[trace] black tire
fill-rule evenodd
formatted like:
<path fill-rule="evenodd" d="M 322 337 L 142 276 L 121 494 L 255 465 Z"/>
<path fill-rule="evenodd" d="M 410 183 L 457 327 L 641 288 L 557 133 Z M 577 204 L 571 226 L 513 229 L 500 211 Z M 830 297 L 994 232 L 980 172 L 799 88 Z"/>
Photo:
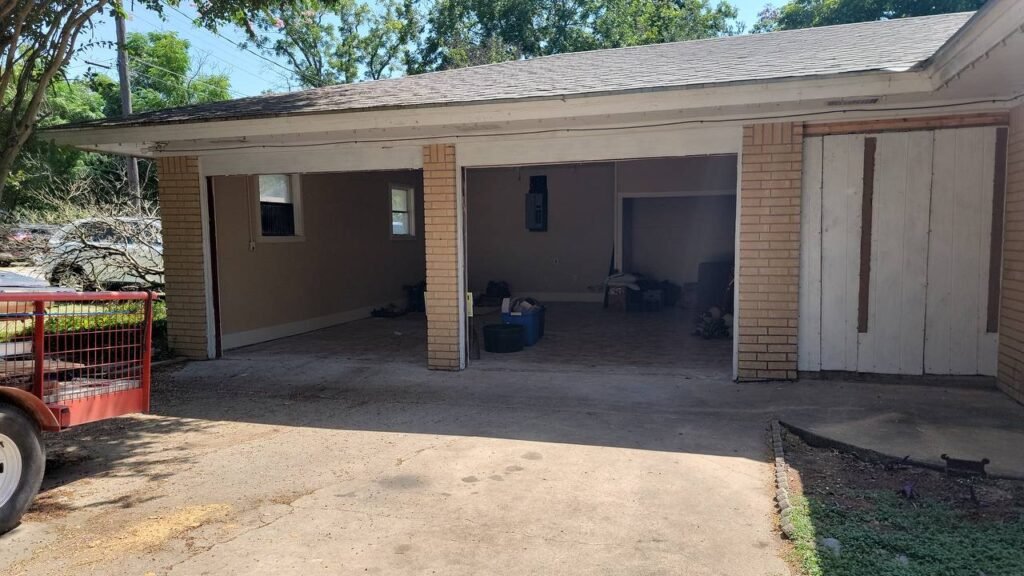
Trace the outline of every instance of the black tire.
<path fill-rule="evenodd" d="M 20 454 L 21 462 L 21 474 L 13 494 L 4 502 L 0 502 L 0 536 L 17 526 L 22 516 L 32 503 L 40 488 L 45 468 L 45 450 L 38 425 L 19 409 L 7 404 L 0 403 L 0 440 L 6 444 L 10 442 Z M 0 478 L 0 499 L 3 498 L 3 482 Z M 4 446 L 9 451 L 11 446 Z"/>

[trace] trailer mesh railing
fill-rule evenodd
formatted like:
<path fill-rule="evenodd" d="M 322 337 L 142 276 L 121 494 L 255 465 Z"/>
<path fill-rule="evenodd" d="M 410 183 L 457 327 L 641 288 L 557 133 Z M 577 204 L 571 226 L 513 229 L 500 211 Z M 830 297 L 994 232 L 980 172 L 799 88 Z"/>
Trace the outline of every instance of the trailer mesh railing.
<path fill-rule="evenodd" d="M 148 410 L 150 365 L 151 361 L 153 297 L 150 293 L 86 292 L 82 293 L 0 293 L 0 385 L 17 387 L 33 393 L 47 404 L 64 427 L 129 413 Z"/>

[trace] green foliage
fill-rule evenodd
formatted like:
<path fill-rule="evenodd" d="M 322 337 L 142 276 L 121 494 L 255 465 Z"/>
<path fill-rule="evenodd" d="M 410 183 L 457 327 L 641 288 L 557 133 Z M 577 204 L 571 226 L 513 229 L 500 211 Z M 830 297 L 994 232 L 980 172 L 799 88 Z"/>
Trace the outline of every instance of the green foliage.
<path fill-rule="evenodd" d="M 703 38 L 740 32 L 735 22 L 737 10 L 727 2 L 712 3 L 707 0 L 438 0 L 428 14 L 428 32 L 423 42 L 419 71 L 452 68 L 569 52 Z"/>
<path fill-rule="evenodd" d="M 759 19 L 752 31 L 759 32 L 803 28 L 887 19 L 978 10 L 987 0 L 791 0 L 777 9 L 769 5 L 759 14 Z"/>
<path fill-rule="evenodd" d="M 299 84 L 305 87 L 317 87 L 353 82 L 361 78 L 378 79 L 405 72 L 414 58 L 415 41 L 423 29 L 414 0 L 385 0 L 374 7 L 358 0 L 300 0 L 265 11 L 254 19 L 238 22 L 255 46 L 270 54 L 283 58 L 289 63 Z"/>
<path fill-rule="evenodd" d="M 179 106 L 230 99 L 230 84 L 227 74 L 209 74 L 204 72 L 202 63 L 194 63 L 189 53 L 190 43 L 173 32 L 151 32 L 146 34 L 129 32 L 125 42 L 128 59 L 129 80 L 131 85 L 133 112 L 141 112 Z M 105 116 L 117 116 L 121 114 L 119 83 L 105 74 L 93 74 L 90 79 L 90 84 L 94 92 L 103 98 Z"/>
<path fill-rule="evenodd" d="M 92 215 L 89 208 L 122 203 L 126 198 L 125 164 L 122 158 L 54 146 L 46 141 L 31 136 L 24 146 L 12 169 L 4 204 L 16 219 L 37 222 L 63 222 Z M 189 53 L 189 43 L 174 32 L 152 32 L 147 34 L 131 33 L 126 39 L 134 111 L 141 112 L 176 106 L 230 99 L 228 75 L 204 73 L 202 63 L 194 62 Z M 121 115 L 119 83 L 105 74 L 93 74 L 85 78 L 58 81 L 51 84 L 37 123 L 40 127 Z M 144 197 L 152 200 L 156 197 L 154 171 L 150 161 L 140 160 L 140 172 Z"/>
<path fill-rule="evenodd" d="M 140 301 L 130 301 L 110 304 L 97 304 L 83 308 L 80 304 L 51 306 L 44 324 L 44 333 L 67 333 L 119 329 L 140 325 L 143 319 L 144 303 Z M 155 324 L 158 320 L 166 321 L 166 304 L 162 301 L 154 301 L 153 306 L 153 319 Z M 31 334 L 33 327 L 29 326 L 22 334 Z"/>
<path fill-rule="evenodd" d="M 857 506 L 840 506 L 813 496 L 796 501 L 790 517 L 795 529 L 794 554 L 804 572 L 811 576 L 857 576 L 869 574 L 875 576 L 975 575 L 980 574 L 997 575 L 1024 574 L 1024 516 L 1005 522 L 970 519 L 945 504 L 924 500 L 909 501 L 901 499 L 894 492 L 858 491 L 844 496 L 849 500 L 860 502 Z M 816 539 L 829 537 L 838 539 L 842 545 L 842 552 L 838 557 L 816 550 Z M 909 560 L 904 566 L 896 558 L 902 554 Z"/>

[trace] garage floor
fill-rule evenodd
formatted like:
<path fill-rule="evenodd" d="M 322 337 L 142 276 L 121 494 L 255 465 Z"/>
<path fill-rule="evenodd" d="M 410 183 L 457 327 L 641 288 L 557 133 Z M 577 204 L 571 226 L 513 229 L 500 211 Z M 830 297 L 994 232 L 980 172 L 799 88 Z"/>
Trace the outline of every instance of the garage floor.
<path fill-rule="evenodd" d="M 548 368 L 563 369 L 567 366 L 596 367 L 629 371 L 653 371 L 698 377 L 712 375 L 729 377 L 732 367 L 732 340 L 705 340 L 692 334 L 695 327 L 694 312 L 675 308 L 654 312 L 623 313 L 604 309 L 600 303 L 548 303 L 546 307 L 545 337 L 535 345 L 517 353 L 493 354 L 482 352 L 480 362 L 470 366 L 485 368 L 543 369 Z M 502 322 L 498 311 L 477 316 L 478 330 L 487 324 Z"/>
<path fill-rule="evenodd" d="M 625 313 L 606 310 L 598 303 L 551 303 L 547 305 L 545 337 L 535 345 L 517 353 L 493 354 L 483 351 L 482 326 L 502 322 L 496 309 L 480 309 L 476 318 L 481 354 L 478 360 L 470 359 L 471 369 L 559 370 L 596 368 L 629 372 L 653 372 L 693 377 L 729 377 L 731 373 L 732 340 L 705 340 L 694 335 L 693 312 L 677 309 L 648 313 Z M 385 357 L 387 361 L 421 366 L 425 364 L 426 321 L 423 314 L 411 314 L 399 318 L 362 320 L 313 332 L 300 336 L 303 346 L 301 353 L 309 358 L 346 360 L 357 362 L 376 362 Z M 290 338 L 231 351 L 237 357 L 271 354 L 295 354 L 295 338 Z"/>

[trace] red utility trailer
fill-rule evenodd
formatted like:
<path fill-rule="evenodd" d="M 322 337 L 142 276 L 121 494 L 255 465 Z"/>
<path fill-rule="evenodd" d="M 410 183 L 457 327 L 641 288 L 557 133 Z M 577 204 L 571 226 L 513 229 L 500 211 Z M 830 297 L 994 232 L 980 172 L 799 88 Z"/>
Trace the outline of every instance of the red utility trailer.
<path fill-rule="evenodd" d="M 45 450 L 41 435 L 43 431 L 56 432 L 78 425 L 132 413 L 147 412 L 149 408 L 154 294 L 146 292 L 22 292 L 0 294 L 0 535 L 15 527 L 39 490 L 45 466 Z"/>

